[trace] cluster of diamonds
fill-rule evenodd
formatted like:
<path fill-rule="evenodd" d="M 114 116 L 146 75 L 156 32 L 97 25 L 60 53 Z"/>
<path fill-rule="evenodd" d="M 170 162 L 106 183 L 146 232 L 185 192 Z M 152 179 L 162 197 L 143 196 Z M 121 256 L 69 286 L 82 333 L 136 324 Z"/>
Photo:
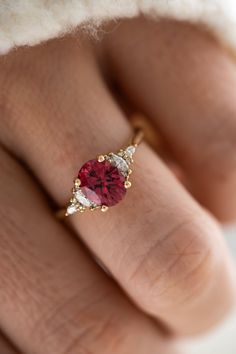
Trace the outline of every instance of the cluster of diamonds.
<path fill-rule="evenodd" d="M 123 176 L 122 183 L 124 183 L 125 190 L 131 186 L 131 182 L 129 181 L 129 177 L 132 171 L 129 166 L 133 163 L 133 155 L 135 152 L 137 145 L 131 145 L 126 148 L 120 150 L 116 153 L 110 153 L 106 155 L 100 155 L 97 160 L 97 161 L 101 163 L 107 160 L 111 165 L 116 167 L 120 174 Z M 66 210 L 66 215 L 71 215 L 77 212 L 83 212 L 88 209 L 91 210 L 100 209 L 101 211 L 105 211 L 108 209 L 109 205 L 94 202 L 94 200 L 90 200 L 83 192 L 81 188 L 81 181 L 78 177 L 74 182 L 74 186 L 72 191 L 73 195 L 68 206 Z M 91 162 L 95 161 L 96 160 L 91 160 Z M 114 187 L 114 181 L 113 183 L 113 189 Z"/>

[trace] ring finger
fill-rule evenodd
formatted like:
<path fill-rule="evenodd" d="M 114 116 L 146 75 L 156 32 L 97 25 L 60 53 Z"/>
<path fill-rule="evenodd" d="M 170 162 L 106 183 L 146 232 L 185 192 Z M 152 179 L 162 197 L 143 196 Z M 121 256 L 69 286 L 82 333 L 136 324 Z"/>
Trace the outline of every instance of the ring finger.
<path fill-rule="evenodd" d="M 77 232 L 92 250 L 103 262 L 123 288 L 144 311 L 165 321 L 174 330 L 183 333 L 196 333 L 215 323 L 224 313 L 232 301 L 233 294 L 232 265 L 218 227 L 182 188 L 156 155 L 143 143 L 136 158 L 133 191 L 128 194 L 124 204 L 111 210 L 105 215 L 94 213 L 75 217 L 72 222 Z M 81 43 L 79 48 L 70 40 L 65 42 L 63 52 L 57 41 L 25 52 L 18 52 L 18 58 L 13 55 L 9 58 L 11 73 L 18 70 L 19 59 L 26 67 L 32 78 L 26 82 L 25 76 L 9 84 L 11 97 L 16 97 L 10 111 L 6 108 L 7 114 L 13 118 L 5 123 L 12 124 L 11 137 L 3 128 L 2 139 L 8 147 L 16 146 L 14 152 L 24 159 L 59 205 L 63 205 L 68 199 L 71 182 L 80 164 L 99 153 L 118 150 L 132 132 L 119 107 L 112 98 L 101 78 L 90 48 Z M 24 120 L 20 122 L 20 135 L 19 131 L 19 113 L 24 115 Z M 2 63 L 5 72 L 9 70 Z M 219 292 L 219 284 L 223 290 Z"/>
<path fill-rule="evenodd" d="M 0 334 L 0 353 L 3 354 L 21 354 L 9 341 L 1 332 Z"/>

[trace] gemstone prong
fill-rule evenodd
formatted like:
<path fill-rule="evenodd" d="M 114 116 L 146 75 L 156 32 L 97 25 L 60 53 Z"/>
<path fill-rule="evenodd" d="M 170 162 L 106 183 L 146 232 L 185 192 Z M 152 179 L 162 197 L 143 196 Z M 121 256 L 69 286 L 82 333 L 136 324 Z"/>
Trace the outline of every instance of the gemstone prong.
<path fill-rule="evenodd" d="M 79 212 L 82 213 L 85 211 L 85 208 L 82 206 L 79 207 Z"/>
<path fill-rule="evenodd" d="M 101 211 L 104 212 L 106 212 L 108 210 L 108 206 L 104 205 L 101 206 Z"/>
<path fill-rule="evenodd" d="M 97 159 L 99 162 L 103 162 L 105 160 L 105 156 L 103 155 L 99 155 Z"/>
<path fill-rule="evenodd" d="M 76 178 L 74 182 L 75 187 L 78 188 L 80 186 L 81 182 L 79 178 Z"/>
<path fill-rule="evenodd" d="M 126 180 L 124 184 L 124 185 L 126 189 L 130 188 L 132 184 L 131 183 L 129 180 Z"/>

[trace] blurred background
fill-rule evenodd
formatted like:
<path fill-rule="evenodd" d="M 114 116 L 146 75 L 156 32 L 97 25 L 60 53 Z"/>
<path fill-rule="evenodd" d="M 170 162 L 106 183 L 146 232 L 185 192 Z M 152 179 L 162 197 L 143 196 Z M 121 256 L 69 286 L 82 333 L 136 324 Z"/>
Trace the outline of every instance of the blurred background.
<path fill-rule="evenodd" d="M 236 307 L 229 315 L 222 324 L 206 336 L 192 340 L 186 343 L 186 349 L 187 354 L 236 354 Z M 227 241 L 236 261 L 236 226 L 234 227 L 228 227 L 224 229 Z"/>

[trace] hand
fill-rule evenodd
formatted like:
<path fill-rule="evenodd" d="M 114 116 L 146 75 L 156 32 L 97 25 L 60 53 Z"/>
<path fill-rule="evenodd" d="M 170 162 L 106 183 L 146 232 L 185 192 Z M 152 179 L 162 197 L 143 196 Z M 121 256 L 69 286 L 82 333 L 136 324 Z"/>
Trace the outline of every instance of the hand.
<path fill-rule="evenodd" d="M 177 353 L 177 348 L 168 334 L 190 335 L 202 332 L 219 321 L 232 304 L 234 296 L 234 269 L 219 227 L 210 213 L 220 220 L 233 220 L 236 215 L 235 187 L 236 183 L 235 149 L 236 135 L 236 104 L 234 96 L 236 81 L 235 64 L 228 54 L 206 33 L 186 24 L 148 21 L 141 18 L 107 26 L 99 41 L 87 38 L 86 34 L 56 40 L 31 48 L 21 48 L 0 59 L 1 114 L 0 131 L 1 198 L 0 277 L 0 327 L 5 335 L 21 352 L 39 354 L 62 354 L 77 353 L 116 354 Z M 52 211 L 52 204 L 63 207 L 69 199 L 73 179 L 82 164 L 100 153 L 114 151 L 129 139 L 132 129 L 123 111 L 111 92 L 110 84 L 116 82 L 123 96 L 132 106 L 145 114 L 165 140 L 173 161 L 182 170 L 189 192 L 180 183 L 160 156 L 143 143 L 137 151 L 132 178 L 133 186 L 124 201 L 104 214 L 97 211 L 71 217 L 67 226 L 57 221 Z M 96 263 L 88 250 L 100 260 L 113 276 L 107 275 Z M 6 351 L 15 352 L 6 341 Z"/>

